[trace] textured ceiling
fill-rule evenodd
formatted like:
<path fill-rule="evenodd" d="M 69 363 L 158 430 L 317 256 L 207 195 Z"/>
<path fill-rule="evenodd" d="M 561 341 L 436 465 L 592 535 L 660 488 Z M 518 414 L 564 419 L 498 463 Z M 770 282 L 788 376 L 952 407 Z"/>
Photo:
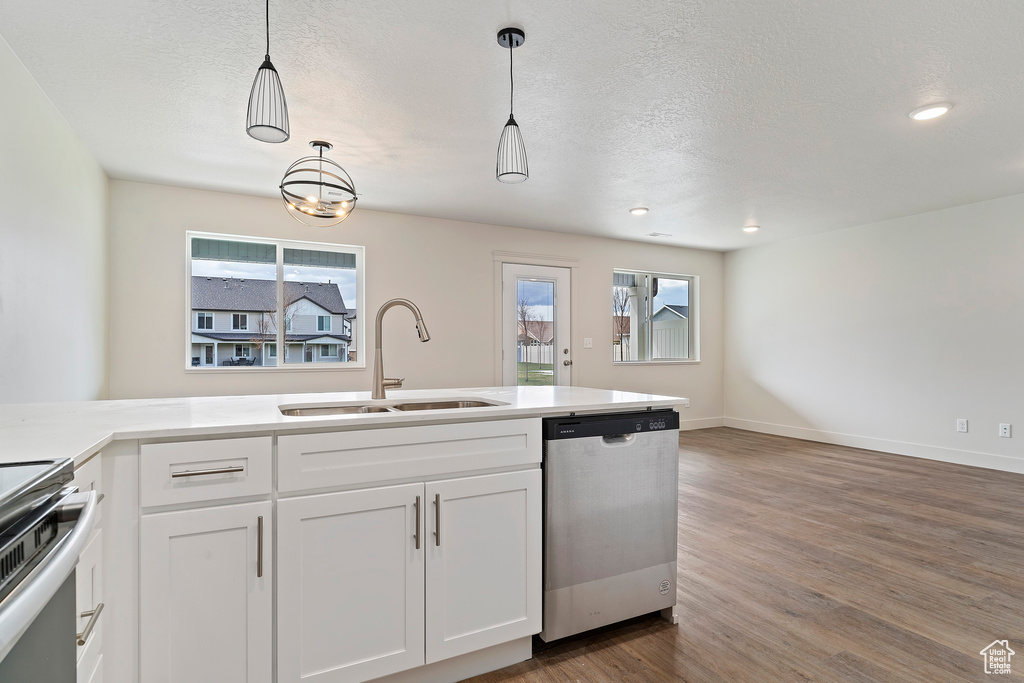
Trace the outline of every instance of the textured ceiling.
<path fill-rule="evenodd" d="M 0 32 L 112 177 L 271 196 L 289 162 L 310 152 L 307 141 L 318 137 L 336 143 L 331 155 L 351 172 L 365 208 L 507 225 L 653 241 L 646 232 L 671 233 L 660 242 L 726 250 L 1024 191 L 1024 4 L 1017 0 L 861 0 L 658 0 L 614 2 L 375 0 L 371 2 L 280 0 L 271 1 L 271 56 L 282 77 L 290 108 L 292 139 L 278 146 L 256 142 L 243 133 L 248 90 L 263 56 L 263 3 L 213 0 L 104 0 L 64 2 L 43 12 L 37 0 L 5 0 L 0 5 Z M 504 185 L 494 181 L 495 151 L 508 106 L 508 56 L 493 37 L 506 24 L 525 28 L 527 43 L 516 51 L 516 115 L 528 149 L 531 177 L 524 185 Z M 949 115 L 928 123 L 911 123 L 906 113 L 923 104 L 946 99 L 957 104 Z M 635 205 L 651 206 L 651 213 L 637 219 L 626 212 Z M 739 231 L 744 222 L 763 226 L 754 236 Z"/>

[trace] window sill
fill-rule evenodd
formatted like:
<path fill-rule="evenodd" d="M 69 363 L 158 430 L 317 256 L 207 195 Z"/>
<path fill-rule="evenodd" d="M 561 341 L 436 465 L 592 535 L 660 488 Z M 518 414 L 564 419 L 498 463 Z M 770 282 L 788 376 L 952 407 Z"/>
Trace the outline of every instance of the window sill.
<path fill-rule="evenodd" d="M 687 359 L 685 360 L 663 360 L 641 361 L 613 361 L 613 366 L 619 367 L 640 366 L 678 365 L 696 365 L 701 363 L 701 359 Z"/>
<path fill-rule="evenodd" d="M 302 372 L 325 371 L 335 372 L 342 371 L 357 371 L 366 369 L 366 363 L 309 363 L 291 364 L 284 366 L 235 366 L 195 367 L 189 366 L 185 368 L 186 374 L 236 374 L 257 372 L 270 374 L 284 372 Z"/>

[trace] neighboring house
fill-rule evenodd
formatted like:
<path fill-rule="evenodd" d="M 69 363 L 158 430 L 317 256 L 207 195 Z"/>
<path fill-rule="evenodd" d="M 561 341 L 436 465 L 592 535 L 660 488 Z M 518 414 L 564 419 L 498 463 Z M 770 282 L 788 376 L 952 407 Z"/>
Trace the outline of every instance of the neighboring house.
<path fill-rule="evenodd" d="M 652 345 L 652 358 L 689 358 L 688 306 L 680 305 L 663 305 L 652 317 L 653 328 Z"/>
<path fill-rule="evenodd" d="M 539 321 L 529 320 L 524 327 L 523 321 L 518 322 L 518 362 L 543 363 L 552 363 L 553 325 L 553 321 Z"/>
<path fill-rule="evenodd" d="M 689 357 L 688 305 L 663 305 L 652 317 L 652 358 L 657 359 Z M 640 360 L 631 346 L 631 323 L 630 316 L 613 316 L 613 360 Z"/>
<path fill-rule="evenodd" d="M 278 363 L 276 307 L 276 280 L 192 276 L 191 332 L 191 353 L 193 364 L 201 367 L 233 364 L 240 360 L 255 365 L 273 366 Z M 349 362 L 355 311 L 347 308 L 336 283 L 284 282 L 284 300 L 286 363 L 331 362 Z"/>

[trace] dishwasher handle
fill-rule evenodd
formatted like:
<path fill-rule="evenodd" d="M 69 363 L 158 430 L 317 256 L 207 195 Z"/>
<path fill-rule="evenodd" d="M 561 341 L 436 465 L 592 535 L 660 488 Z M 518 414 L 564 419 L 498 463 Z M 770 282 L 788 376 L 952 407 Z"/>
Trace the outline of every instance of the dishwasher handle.
<path fill-rule="evenodd" d="M 629 445 L 633 443 L 637 437 L 637 433 L 625 433 L 621 434 L 607 435 L 601 437 L 603 444 L 607 446 L 612 446 Z"/>

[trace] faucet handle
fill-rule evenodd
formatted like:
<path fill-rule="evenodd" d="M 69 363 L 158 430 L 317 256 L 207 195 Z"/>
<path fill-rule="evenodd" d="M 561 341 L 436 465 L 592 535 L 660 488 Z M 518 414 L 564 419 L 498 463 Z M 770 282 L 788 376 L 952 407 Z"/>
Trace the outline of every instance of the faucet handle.
<path fill-rule="evenodd" d="M 383 381 L 383 386 L 386 388 L 401 388 L 404 382 L 404 378 L 399 378 L 395 379 L 389 378 L 385 378 Z"/>

